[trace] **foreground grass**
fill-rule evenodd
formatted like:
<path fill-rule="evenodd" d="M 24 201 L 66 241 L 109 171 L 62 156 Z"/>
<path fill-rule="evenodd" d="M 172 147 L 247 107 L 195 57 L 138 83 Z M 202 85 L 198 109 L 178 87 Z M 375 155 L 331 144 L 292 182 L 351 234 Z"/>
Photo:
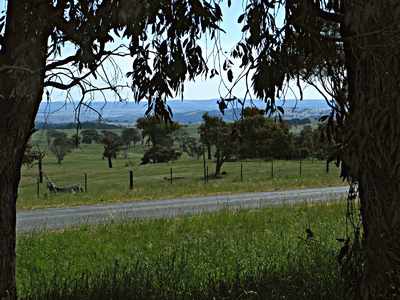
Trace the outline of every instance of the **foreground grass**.
<path fill-rule="evenodd" d="M 338 176 L 338 170 L 332 166 L 331 172 L 327 174 L 325 170 L 325 161 L 302 161 L 302 175 L 300 177 L 299 161 L 274 161 L 274 176 L 271 175 L 271 162 L 259 160 L 243 162 L 243 182 L 240 175 L 240 162 L 225 162 L 223 169 L 227 174 L 221 179 L 210 180 L 206 185 L 203 181 L 203 160 L 192 159 L 184 156 L 177 161 L 169 163 L 146 165 L 140 165 L 140 160 L 143 154 L 143 149 L 139 147 L 129 153 L 128 159 L 119 158 L 114 161 L 114 168 L 108 169 L 106 161 L 101 159 L 102 151 L 102 145 L 82 145 L 81 149 L 76 150 L 66 156 L 62 165 L 58 165 L 54 157 L 49 152 L 43 162 L 43 170 L 50 179 L 59 185 L 83 184 L 84 172 L 88 177 L 88 192 L 77 194 L 50 194 L 46 188 L 46 180 L 40 186 L 39 198 L 37 194 L 37 168 L 23 168 L 18 200 L 17 205 L 19 209 L 28 209 L 48 207 L 66 207 L 75 205 L 105 203 L 139 200 L 162 199 L 189 196 L 196 196 L 247 192 L 268 191 L 309 187 L 322 187 L 340 185 L 341 181 Z M 129 172 L 132 168 L 134 175 L 134 189 L 129 191 Z M 209 173 L 213 172 L 215 167 L 213 161 L 208 161 Z M 175 179 L 170 183 L 169 179 L 171 167 Z"/>
<path fill-rule="evenodd" d="M 226 211 L 214 214 L 163 220 L 137 221 L 125 224 L 113 224 L 94 227 L 89 226 L 63 231 L 22 235 L 18 237 L 17 253 L 18 257 L 17 273 L 18 287 L 21 299 L 195 299 L 343 299 L 335 256 L 340 246 L 334 238 L 342 237 L 345 231 L 344 204 L 319 204 L 312 206 L 303 205 L 234 212 Z M 314 232 L 315 240 L 305 241 L 305 230 L 308 226 Z"/>

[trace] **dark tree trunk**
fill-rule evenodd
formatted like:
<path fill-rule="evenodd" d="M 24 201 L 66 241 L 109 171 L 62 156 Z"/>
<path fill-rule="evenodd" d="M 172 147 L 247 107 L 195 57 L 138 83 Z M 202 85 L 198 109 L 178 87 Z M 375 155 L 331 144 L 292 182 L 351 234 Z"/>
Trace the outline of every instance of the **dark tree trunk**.
<path fill-rule="evenodd" d="M 15 257 L 15 244 L 16 208 L 17 189 L 19 180 L 19 171 L 13 162 L 8 161 L 7 165 L 2 160 L 0 163 L 0 171 L 2 175 L 0 178 L 0 299 L 15 299 L 16 295 L 15 268 L 16 264 Z M 2 148 L 2 155 L 5 154 Z"/>
<path fill-rule="evenodd" d="M 365 253 L 364 271 L 357 295 L 358 299 L 399 299 L 400 295 L 400 105 L 400 45 L 397 26 L 400 19 L 400 12 L 397 1 L 391 0 L 378 1 L 374 0 L 356 1 L 357 0 L 346 1 L 345 18 L 348 22 L 344 27 L 346 59 L 349 83 L 349 99 L 350 107 L 345 140 L 348 144 L 349 152 L 345 154 L 344 159 L 349 168 L 350 174 L 359 180 L 362 222 L 364 231 L 363 242 Z"/>
<path fill-rule="evenodd" d="M 112 157 L 110 156 L 108 156 L 108 167 L 111 168 L 113 167 L 112 162 Z"/>
<path fill-rule="evenodd" d="M 219 177 L 221 175 L 221 171 L 222 167 L 224 161 L 221 156 L 221 152 L 220 150 L 216 150 L 216 164 L 215 173 L 215 177 Z"/>
<path fill-rule="evenodd" d="M 207 144 L 207 150 L 208 156 L 208 160 L 211 160 L 212 158 L 211 149 L 211 145 L 209 144 Z"/>
<path fill-rule="evenodd" d="M 0 54 L 0 171 L 0 299 L 12 300 L 16 299 L 15 267 L 16 263 L 15 247 L 16 205 L 18 186 L 20 179 L 20 170 L 26 144 L 34 126 L 34 121 L 43 93 L 43 86 L 47 49 L 47 41 L 48 33 L 41 22 L 45 22 L 46 18 L 45 6 L 39 4 L 35 1 L 20 0 L 16 1 L 8 1 L 7 14 L 7 20 L 5 32 L 5 46 Z"/>

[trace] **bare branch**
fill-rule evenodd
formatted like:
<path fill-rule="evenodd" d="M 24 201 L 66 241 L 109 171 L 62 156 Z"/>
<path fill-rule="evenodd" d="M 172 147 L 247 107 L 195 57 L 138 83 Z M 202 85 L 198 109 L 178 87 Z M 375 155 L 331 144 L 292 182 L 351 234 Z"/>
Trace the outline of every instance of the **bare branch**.
<path fill-rule="evenodd" d="M 65 58 L 61 60 L 55 61 L 46 65 L 46 71 L 52 70 L 53 69 L 64 65 L 72 62 L 76 60 L 77 58 L 77 56 L 76 55 L 72 55 L 70 56 Z"/>

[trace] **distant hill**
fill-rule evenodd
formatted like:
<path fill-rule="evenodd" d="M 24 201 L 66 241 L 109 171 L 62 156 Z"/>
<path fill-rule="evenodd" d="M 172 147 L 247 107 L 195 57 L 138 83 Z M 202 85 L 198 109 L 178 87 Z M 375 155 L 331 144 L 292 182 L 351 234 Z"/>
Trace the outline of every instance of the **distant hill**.
<path fill-rule="evenodd" d="M 147 102 L 136 103 L 132 102 L 92 102 L 91 106 L 94 110 L 82 107 L 80 118 L 80 122 L 95 122 L 99 120 L 99 112 L 104 122 L 119 125 L 133 124 L 139 118 L 143 116 L 147 108 Z M 191 124 L 200 123 L 202 119 L 202 115 L 207 111 L 210 115 L 221 116 L 227 121 L 236 120 L 239 116 L 239 109 L 229 107 L 223 116 L 218 110 L 217 99 L 210 99 L 208 100 L 170 100 L 168 102 L 173 112 L 173 119 L 184 124 Z M 324 100 L 306 100 L 300 101 L 289 100 L 280 103 L 285 109 L 284 119 L 293 119 L 318 118 L 329 111 L 329 107 Z M 71 103 L 59 102 L 41 103 L 35 122 L 48 124 L 73 123 L 75 114 L 75 106 Z M 260 108 L 264 108 L 265 104 L 261 101 L 254 101 L 254 105 Z"/>
<path fill-rule="evenodd" d="M 36 129 L 75 129 L 77 126 L 77 124 L 72 122 L 66 123 L 46 123 L 38 122 L 34 125 Z M 113 123 L 107 123 L 101 122 L 103 123 L 95 122 L 83 122 L 79 125 L 81 129 L 116 129 L 121 128 L 121 126 L 112 124 Z"/>

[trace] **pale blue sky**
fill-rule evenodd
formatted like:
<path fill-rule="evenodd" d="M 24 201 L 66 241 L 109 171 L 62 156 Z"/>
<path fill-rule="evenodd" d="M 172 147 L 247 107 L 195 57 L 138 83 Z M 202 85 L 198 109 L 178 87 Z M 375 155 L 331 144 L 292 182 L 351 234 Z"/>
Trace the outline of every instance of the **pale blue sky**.
<path fill-rule="evenodd" d="M 225 1 L 220 5 L 223 10 L 224 20 L 221 26 L 227 33 L 221 33 L 221 44 L 225 51 L 230 51 L 241 38 L 241 25 L 236 22 L 243 10 L 242 5 L 242 1 L 238 0 L 233 0 L 230 8 L 227 7 L 227 1 Z M 204 99 L 219 98 L 220 95 L 225 96 L 227 91 L 221 84 L 220 78 L 216 77 L 212 79 L 203 80 L 203 78 L 199 78 L 194 82 L 188 82 L 185 86 L 184 99 Z M 304 89 L 304 99 L 320 99 L 322 98 L 317 91 L 310 87 Z M 241 82 L 233 91 L 235 96 L 242 98 L 245 92 L 245 83 Z M 118 63 L 124 73 L 128 72 L 130 67 L 129 59 L 122 59 L 117 61 Z M 0 0 L 0 11 L 6 8 L 6 0 Z M 52 95 L 56 98 L 60 97 L 62 99 L 52 99 L 56 101 L 65 99 L 61 94 L 55 93 Z M 288 93 L 286 98 L 295 98 L 295 96 Z M 239 72 L 240 70 L 234 68 L 234 74 Z M 206 41 L 203 41 L 203 46 L 206 50 Z M 208 40 L 207 47 L 211 46 Z"/>

